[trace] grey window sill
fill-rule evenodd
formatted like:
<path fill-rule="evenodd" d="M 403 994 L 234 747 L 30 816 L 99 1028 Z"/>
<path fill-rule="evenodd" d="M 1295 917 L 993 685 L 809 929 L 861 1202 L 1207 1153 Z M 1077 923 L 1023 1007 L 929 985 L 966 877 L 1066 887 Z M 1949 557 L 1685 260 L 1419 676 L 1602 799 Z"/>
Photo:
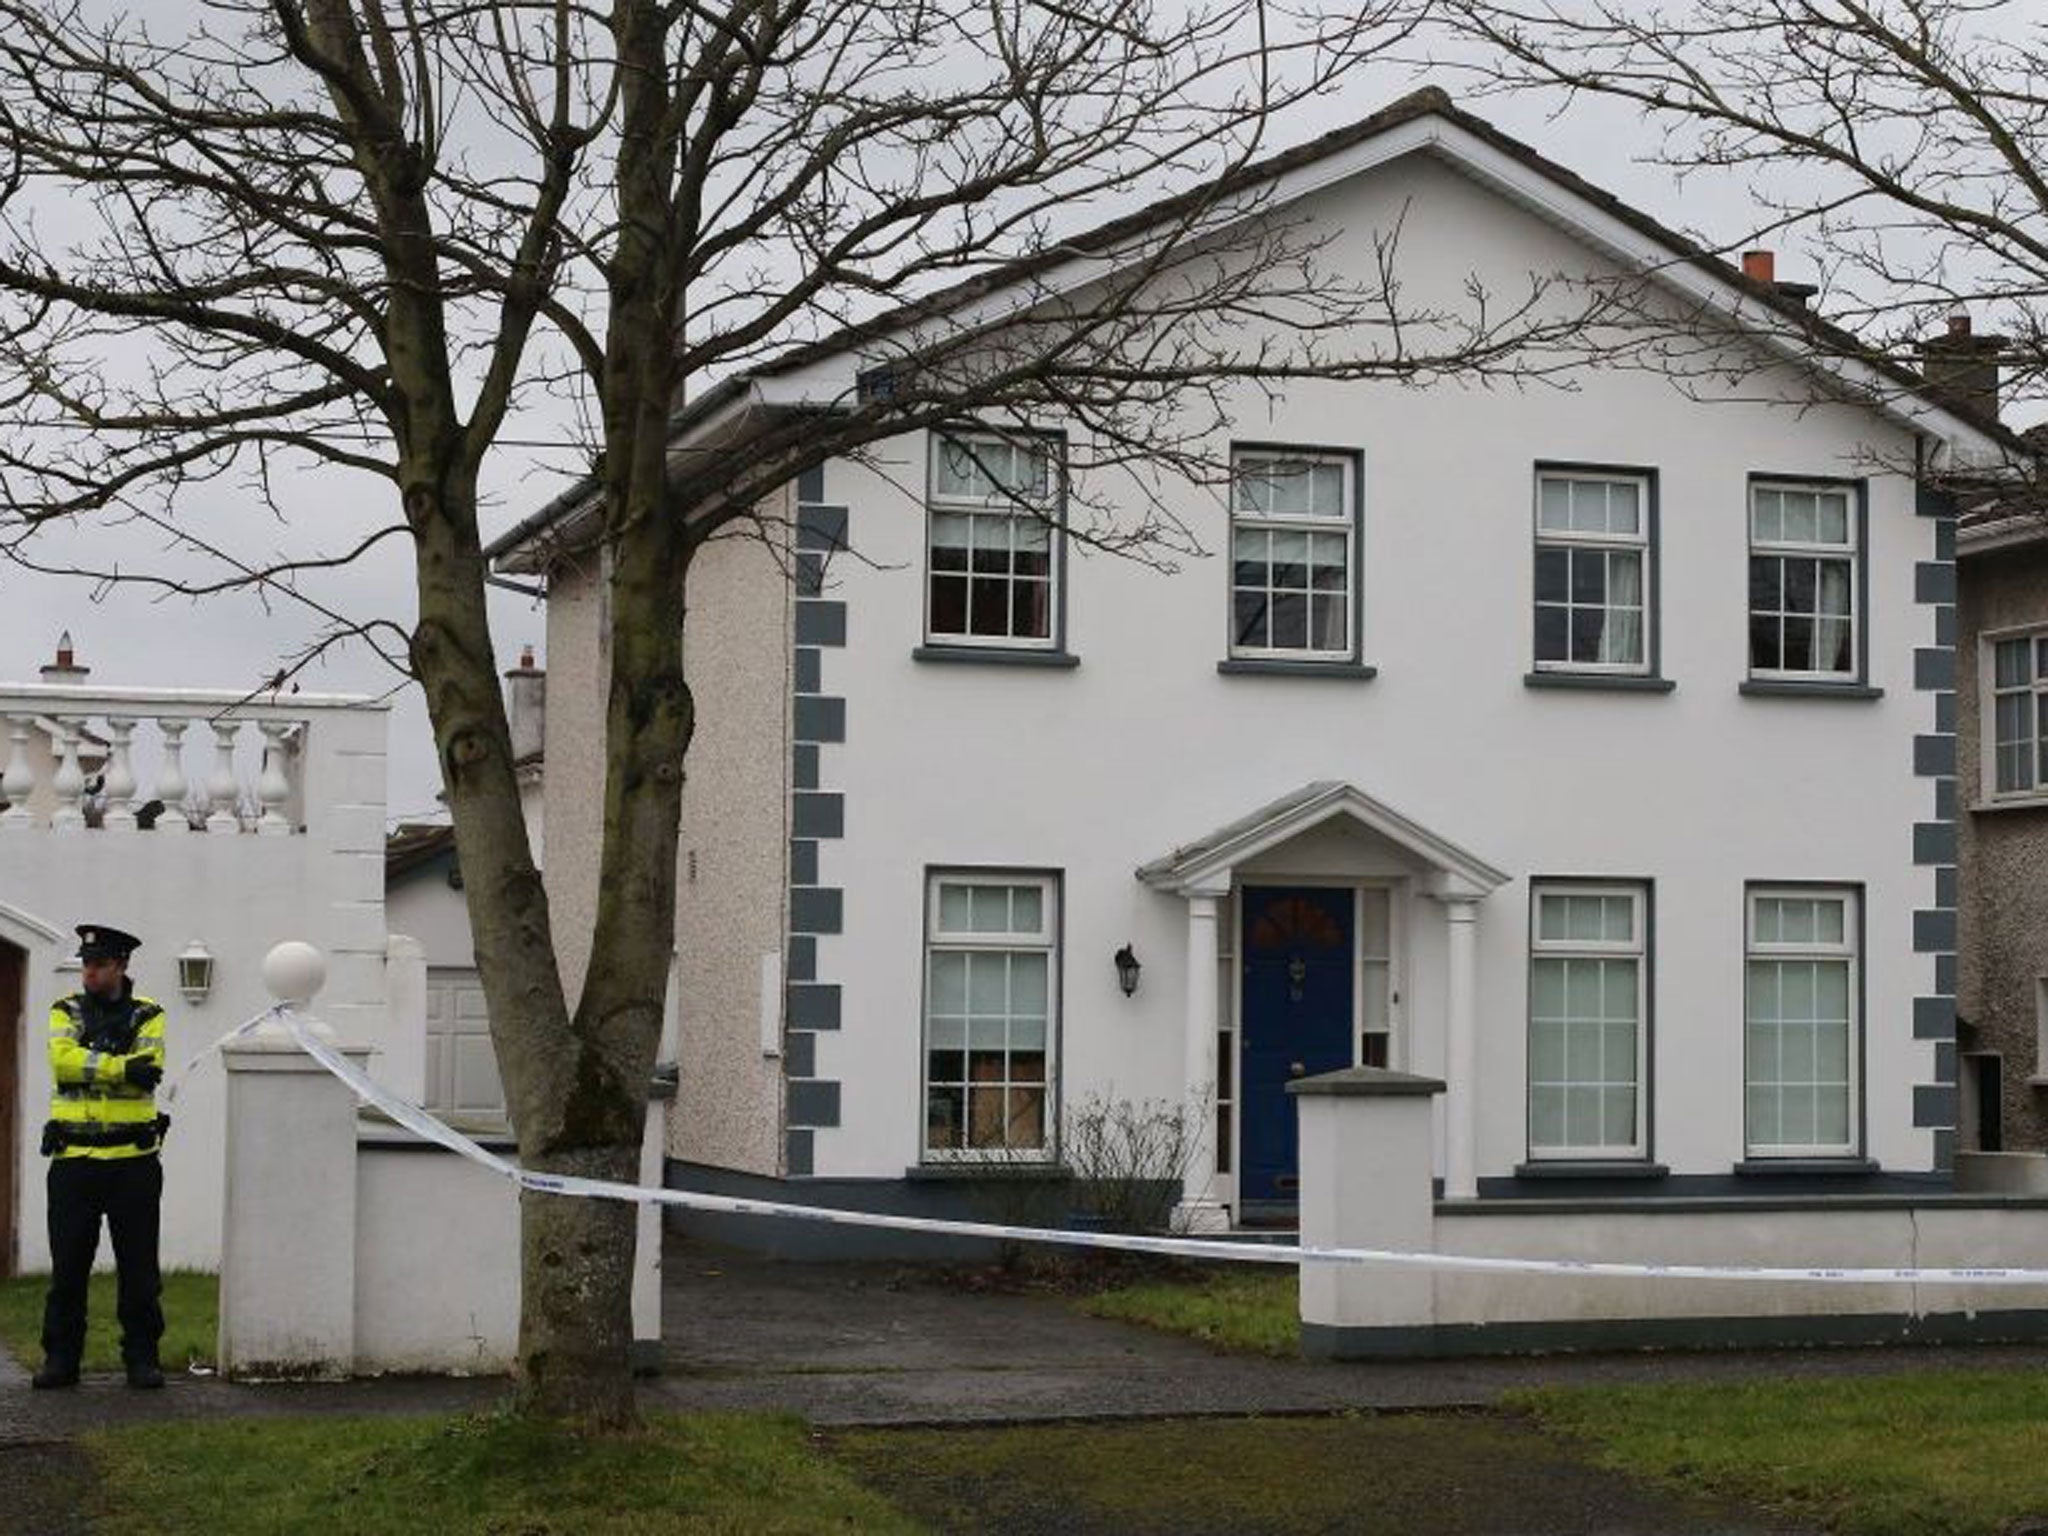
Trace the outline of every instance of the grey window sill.
<path fill-rule="evenodd" d="M 1571 690 L 1626 691 L 1653 693 L 1668 693 L 1676 689 L 1675 681 L 1667 678 L 1645 675 L 1581 673 L 1558 671 L 1533 671 L 1525 674 L 1523 681 L 1526 687 Z"/>
<path fill-rule="evenodd" d="M 1989 801 L 1967 807 L 1972 815 L 2008 813 L 2029 811 L 2048 810 L 2048 794 L 2013 798 Z"/>
<path fill-rule="evenodd" d="M 923 663 L 983 665 L 1071 669 L 1079 665 L 1079 657 L 1064 650 L 1037 650 L 939 645 L 926 645 L 915 648 L 912 653 L 912 660 Z"/>
<path fill-rule="evenodd" d="M 1748 1158 L 1735 1163 L 1732 1172 L 1739 1177 L 1765 1177 L 1859 1176 L 1881 1172 L 1880 1165 L 1873 1159 L 1858 1157 L 1835 1158 Z"/>
<path fill-rule="evenodd" d="M 1853 683 L 1814 683 L 1749 679 L 1739 684 L 1739 693 L 1746 696 L 1769 697 L 1827 698 L 1850 700 L 1872 700 L 1884 697 L 1883 688 Z"/>
<path fill-rule="evenodd" d="M 1074 1177 L 1071 1169 L 1058 1162 L 964 1161 L 920 1164 L 906 1168 L 904 1178 L 912 1182 L 986 1181 L 1067 1182 Z"/>
<path fill-rule="evenodd" d="M 1547 1180 L 1588 1180 L 1611 1179 L 1652 1180 L 1668 1177 L 1669 1167 L 1658 1163 L 1639 1161 L 1560 1160 L 1555 1161 L 1533 1160 L 1518 1164 L 1514 1171 L 1517 1178 Z"/>
<path fill-rule="evenodd" d="M 1217 673 L 1224 675 L 1268 675 L 1358 681 L 1369 680 L 1377 675 L 1377 668 L 1371 665 L 1345 661 L 1319 661 L 1252 658 L 1228 658 L 1217 662 Z"/>

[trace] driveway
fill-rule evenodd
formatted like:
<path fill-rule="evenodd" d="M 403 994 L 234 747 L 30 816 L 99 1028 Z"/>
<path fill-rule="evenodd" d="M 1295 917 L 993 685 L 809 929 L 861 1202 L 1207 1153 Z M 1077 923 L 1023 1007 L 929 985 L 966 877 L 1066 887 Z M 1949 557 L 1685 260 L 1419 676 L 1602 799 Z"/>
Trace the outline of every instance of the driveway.
<path fill-rule="evenodd" d="M 1193 1340 L 1081 1314 L 1059 1295 L 980 1292 L 925 1267 L 777 1262 L 671 1237 L 664 1253 L 664 1374 L 652 1395 L 671 1407 L 794 1410 L 822 1426 L 947 1425 L 1015 1421 L 1493 1407 L 1506 1392 L 1527 1386 L 1887 1373 L 1944 1368 L 2040 1370 L 2048 1366 L 2048 1345 L 1621 1354 L 1457 1361 L 1315 1363 L 1224 1353 Z"/>

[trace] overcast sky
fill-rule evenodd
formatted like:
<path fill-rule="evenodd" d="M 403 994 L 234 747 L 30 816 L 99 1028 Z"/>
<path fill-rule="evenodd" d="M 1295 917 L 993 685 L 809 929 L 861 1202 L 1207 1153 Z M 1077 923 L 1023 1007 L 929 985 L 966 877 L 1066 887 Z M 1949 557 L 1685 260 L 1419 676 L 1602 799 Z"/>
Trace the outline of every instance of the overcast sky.
<path fill-rule="evenodd" d="M 0 676 L 32 681 L 66 629 L 98 684 L 252 688 L 323 627 L 317 614 L 277 599 L 266 606 L 249 597 L 155 599 L 133 588 L 97 593 L 78 580 L 37 576 L 0 564 Z M 1680 195 L 1669 173 L 1636 157 L 1655 136 L 1611 105 L 1590 106 L 1553 121 L 1539 102 L 1494 100 L 1476 105 L 1479 113 L 1582 175 L 1658 218 L 1717 243 L 1739 240 L 1755 214 L 1741 182 L 1695 178 Z M 389 805 L 393 819 L 434 816 L 439 779 L 421 698 L 386 667 L 358 647 L 331 654 L 301 676 L 308 691 L 392 695 Z M 487 537 L 541 505 L 580 467 L 580 457 L 544 415 L 519 422 L 515 444 L 501 448 L 487 476 Z M 321 601 L 357 620 L 381 616 L 408 625 L 414 611 L 408 549 L 394 539 L 353 570 L 306 582 Z M 1425 81 L 1408 68 L 1387 66 L 1280 125 L 1271 142 L 1276 149 L 1366 114 Z M 284 484 L 280 498 L 294 522 L 359 527 L 363 497 L 379 495 L 379 483 L 308 468 Z M 259 558 L 287 541 L 241 486 L 224 480 L 193 503 L 241 530 L 243 554 Z M 522 644 L 541 646 L 545 616 L 531 600 L 500 592 L 492 600 L 500 666 L 512 664 Z M 98 556 L 111 550 L 130 569 L 159 559 L 166 538 L 146 529 L 101 530 L 91 533 Z M 1780 279 L 1811 279 L 1814 263 L 1792 248 L 1780 255 Z"/>

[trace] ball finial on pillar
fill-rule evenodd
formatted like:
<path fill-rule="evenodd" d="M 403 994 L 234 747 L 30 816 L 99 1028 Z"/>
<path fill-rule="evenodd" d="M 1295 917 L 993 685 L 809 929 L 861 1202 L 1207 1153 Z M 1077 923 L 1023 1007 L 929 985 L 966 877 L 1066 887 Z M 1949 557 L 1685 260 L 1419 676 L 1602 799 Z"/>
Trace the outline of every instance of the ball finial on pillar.
<path fill-rule="evenodd" d="M 326 972 L 326 959 L 319 949 L 302 941 L 286 941 L 273 947 L 264 958 L 261 968 L 262 978 L 271 995 L 281 1002 L 303 1008 L 323 986 Z"/>

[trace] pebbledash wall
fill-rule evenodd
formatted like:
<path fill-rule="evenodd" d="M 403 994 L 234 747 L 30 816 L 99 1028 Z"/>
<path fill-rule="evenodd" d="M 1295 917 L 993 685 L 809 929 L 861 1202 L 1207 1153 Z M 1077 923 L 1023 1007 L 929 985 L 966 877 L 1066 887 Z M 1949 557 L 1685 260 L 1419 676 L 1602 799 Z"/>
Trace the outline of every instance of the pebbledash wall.
<path fill-rule="evenodd" d="M 36 1147 L 51 1093 L 44 1039 L 49 1005 L 80 985 L 73 925 L 93 919 L 129 929 L 145 940 L 131 967 L 138 989 L 165 1005 L 172 1081 L 179 1085 L 167 1147 L 161 1254 L 166 1266 L 214 1268 L 221 1246 L 223 1077 L 215 1058 L 184 1075 L 185 1063 L 229 1029 L 270 1005 L 258 968 L 269 948 L 286 939 L 312 939 L 328 954 L 327 1016 L 344 1039 L 383 1052 L 390 1047 L 383 885 L 387 708 L 362 699 L 299 695 L 275 704 L 224 692 L 124 689 L 82 685 L 0 685 L 0 717 L 12 723 L 35 717 L 71 719 L 105 739 L 109 720 L 135 722 L 136 807 L 157 795 L 161 719 L 185 720 L 184 775 L 198 804 L 207 801 L 216 770 L 214 721 L 238 738 L 230 770 L 242 819 L 231 829 L 177 831 L 120 826 L 57 828 L 49 823 L 56 804 L 43 784 L 18 823 L 0 818 L 0 940 L 21 954 L 26 1000 L 17 1028 L 16 1142 L 0 1175 L 15 1180 L 15 1232 L 0 1234 L 0 1260 L 11 1236 L 16 1269 L 30 1273 L 48 1268 L 43 1161 Z M 286 726 L 280 821 L 267 836 L 254 826 L 261 771 L 262 724 Z M 188 1001 L 179 989 L 176 956 L 195 941 L 212 955 L 212 987 L 201 1002 Z"/>
<path fill-rule="evenodd" d="M 1362 667 L 1311 675 L 1225 673 L 1229 564 L 1196 557 L 1170 573 L 1067 545 L 1058 653 L 933 657 L 922 628 L 927 438 L 909 434 L 797 486 L 798 569 L 790 643 L 784 1031 L 788 1091 L 780 1174 L 820 1200 L 911 1209 L 970 1208 L 921 1147 L 923 914 L 928 873 L 946 868 L 1051 871 L 1059 876 L 1058 1096 L 1178 1100 L 1185 1094 L 1187 902 L 1139 883 L 1134 870 L 1312 781 L 1342 780 L 1511 876 L 1477 908 L 1479 1047 L 1473 1113 L 1479 1194 L 1504 1198 L 1562 1192 L 1525 1165 L 1530 880 L 1581 876 L 1647 883 L 1653 904 L 1646 1160 L 1572 1186 L 1591 1195 L 1815 1194 L 1945 1187 L 1954 1127 L 1955 856 L 1954 527 L 1949 508 L 1895 469 L 1916 459 L 1912 435 L 1871 409 L 1813 402 L 1807 383 L 1765 371 L 1721 399 L 1704 372 L 1679 385 L 1634 371 L 1587 369 L 1568 390 L 1312 383 L 1239 399 L 1232 438 L 1356 452 L 1361 476 Z M 1848 885 L 1860 892 L 1857 1157 L 1826 1169 L 1745 1160 L 1742 1050 L 1746 886 L 1753 882 Z M 1625 467 L 1654 481 L 1657 687 L 1550 688 L 1530 682 L 1534 472 L 1552 463 Z M 1853 480 L 1863 498 L 1864 686 L 1776 693 L 1747 687 L 1747 487 L 1753 475 Z M 1596 259 L 1564 233 L 1423 156 L 1308 198 L 1300 211 L 1337 240 L 1326 260 L 1371 264 L 1370 231 L 1400 216 L 1417 304 L 1479 263 L 1498 291 Z M 1397 877 L 1393 1067 L 1446 1074 L 1447 922 L 1410 859 L 1365 835 L 1329 826 L 1238 871 L 1270 882 L 1383 872 Z M 768 1165 L 700 1135 L 686 1107 L 693 1072 L 765 1108 L 752 1063 L 729 1079 L 737 1041 L 763 1041 L 758 991 L 745 985 L 704 1001 L 727 1055 L 685 1056 L 670 1182 L 717 1189 L 757 1189 Z M 1212 551 L 1229 547 L 1216 492 L 1167 483 L 1161 494 Z M 1137 995 L 1121 996 L 1110 956 L 1128 940 L 1145 965 Z M 748 689 L 779 670 L 765 632 L 744 666 Z M 700 704 L 739 684 L 692 671 Z"/>

